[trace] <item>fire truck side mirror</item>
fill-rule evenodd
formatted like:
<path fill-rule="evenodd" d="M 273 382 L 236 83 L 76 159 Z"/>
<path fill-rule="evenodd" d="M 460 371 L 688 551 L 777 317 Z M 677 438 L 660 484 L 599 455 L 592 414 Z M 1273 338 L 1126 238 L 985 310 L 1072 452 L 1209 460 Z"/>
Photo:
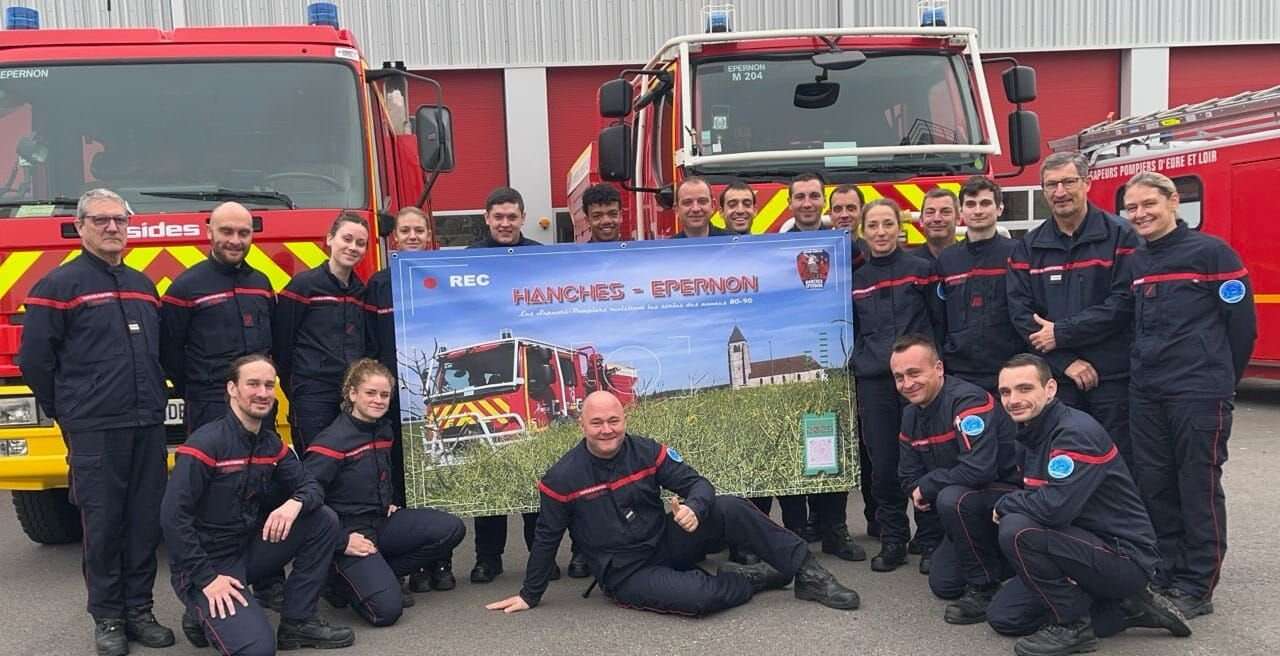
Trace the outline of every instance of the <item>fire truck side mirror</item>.
<path fill-rule="evenodd" d="M 1015 110 L 1009 114 L 1009 130 L 1010 148 L 1009 153 L 1011 161 L 1015 166 L 1026 166 L 1038 162 L 1040 158 L 1040 143 L 1041 137 L 1038 117 L 1034 112 L 1026 110 Z"/>
<path fill-rule="evenodd" d="M 627 116 L 631 113 L 633 101 L 633 88 L 629 82 L 621 78 L 617 78 L 608 81 L 601 85 L 598 95 L 600 116 L 607 118 L 619 118 Z"/>
<path fill-rule="evenodd" d="M 1011 67 L 1003 72 L 1002 79 L 1005 94 L 1008 101 L 1014 104 L 1019 104 L 1034 101 L 1037 94 L 1036 72 L 1032 67 L 1018 65 Z"/>
<path fill-rule="evenodd" d="M 618 124 L 603 129 L 599 134 L 597 146 L 599 173 L 601 178 L 606 181 L 621 182 L 628 182 L 633 178 L 634 155 L 632 144 L 631 127 L 625 124 Z"/>
<path fill-rule="evenodd" d="M 415 125 L 418 144 L 420 164 L 425 171 L 450 172 L 454 167 L 451 111 L 447 107 L 435 105 L 422 105 L 417 110 L 415 116 Z"/>

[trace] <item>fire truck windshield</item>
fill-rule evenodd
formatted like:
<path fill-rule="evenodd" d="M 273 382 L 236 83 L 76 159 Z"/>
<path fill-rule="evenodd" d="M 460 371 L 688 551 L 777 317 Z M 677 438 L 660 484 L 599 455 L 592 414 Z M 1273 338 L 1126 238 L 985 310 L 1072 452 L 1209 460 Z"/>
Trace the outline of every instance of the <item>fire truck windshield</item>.
<path fill-rule="evenodd" d="M 443 353 L 439 357 L 439 366 L 432 398 L 465 398 L 494 387 L 513 385 L 515 378 L 514 344 L 507 342 L 495 346 L 479 347 Z"/>
<path fill-rule="evenodd" d="M 810 61 L 811 53 L 746 58 L 720 57 L 697 63 L 693 103 L 695 130 L 701 155 L 712 155 L 785 150 L 945 144 L 978 144 L 982 137 L 968 70 L 961 55 L 936 52 L 866 51 L 866 62 L 846 70 L 822 70 Z M 867 157 L 826 157 L 818 155 L 793 160 L 699 165 L 698 174 L 746 174 L 766 170 L 780 174 L 819 169 L 873 172 L 894 169 L 922 172 L 981 173 L 985 160 L 978 154 L 955 153 Z M 807 102 L 798 97 L 803 84 Z"/>
<path fill-rule="evenodd" d="M 278 209 L 289 205 L 275 197 L 282 195 L 299 208 L 366 208 L 368 180 L 356 75 L 349 65 L 327 61 L 184 62 L 0 66 L 0 216 L 31 216 L 74 213 L 74 205 L 21 202 L 73 198 L 93 187 L 107 187 L 121 194 L 138 213 L 208 211 L 231 189 L 250 208 Z"/>

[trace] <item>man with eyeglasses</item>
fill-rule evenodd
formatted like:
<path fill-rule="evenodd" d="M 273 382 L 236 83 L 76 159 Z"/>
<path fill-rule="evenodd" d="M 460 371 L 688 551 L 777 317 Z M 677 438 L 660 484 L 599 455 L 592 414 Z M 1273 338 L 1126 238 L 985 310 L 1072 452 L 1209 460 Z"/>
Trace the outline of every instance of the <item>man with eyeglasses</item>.
<path fill-rule="evenodd" d="M 83 528 L 83 568 L 88 594 L 88 610 L 95 622 L 95 646 L 99 656 L 122 656 L 128 653 L 130 639 L 152 648 L 174 645 L 174 632 L 158 623 L 152 611 L 157 548 L 161 538 L 159 508 L 166 484 L 166 449 L 163 425 L 166 397 L 158 350 L 160 301 L 153 283 L 144 275 L 122 263 L 131 211 L 122 197 L 107 189 L 92 189 L 78 200 L 75 224 L 83 251 L 39 280 L 24 303 L 26 310 L 19 360 L 24 377 L 45 414 L 59 423 L 69 454 L 71 500 L 80 508 Z"/>
<path fill-rule="evenodd" d="M 1047 156 L 1040 169 L 1044 196 L 1052 208 L 1052 218 L 1025 235 L 1010 256 L 1007 291 L 1010 318 L 1023 338 L 1048 361 L 1059 383 L 1057 397 L 1068 405 L 1088 413 L 1103 425 L 1127 463 L 1132 463 L 1128 413 L 1130 349 L 1133 341 L 1132 312 L 1129 296 L 1133 278 L 1132 259 L 1139 240 L 1131 225 L 1087 202 L 1090 186 L 1088 161 L 1080 153 L 1064 152 Z"/>

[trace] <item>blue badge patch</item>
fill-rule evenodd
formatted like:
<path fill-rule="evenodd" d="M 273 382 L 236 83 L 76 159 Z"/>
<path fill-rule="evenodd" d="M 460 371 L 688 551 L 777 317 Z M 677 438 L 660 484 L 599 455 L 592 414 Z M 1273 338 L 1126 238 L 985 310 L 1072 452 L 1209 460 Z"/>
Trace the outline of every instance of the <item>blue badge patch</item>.
<path fill-rule="evenodd" d="M 936 284 L 936 294 L 939 299 L 945 301 L 946 297 L 944 287 L 944 283 L 940 282 Z"/>
<path fill-rule="evenodd" d="M 974 437 L 982 434 L 985 429 L 985 422 L 980 416 L 974 415 L 970 415 L 963 418 L 960 422 L 959 427 L 963 434 L 970 437 Z"/>
<path fill-rule="evenodd" d="M 1048 464 L 1047 469 L 1049 476 L 1055 479 L 1063 479 L 1068 477 L 1074 472 L 1074 462 L 1068 455 L 1058 455 L 1050 460 Z"/>
<path fill-rule="evenodd" d="M 1235 279 L 1224 281 L 1219 287 L 1218 294 L 1221 300 L 1229 304 L 1233 304 L 1238 303 L 1246 297 L 1246 286 L 1241 280 Z"/>
<path fill-rule="evenodd" d="M 675 448 L 671 447 L 666 448 L 668 458 L 673 461 L 679 463 L 683 463 L 683 458 L 679 452 Z"/>

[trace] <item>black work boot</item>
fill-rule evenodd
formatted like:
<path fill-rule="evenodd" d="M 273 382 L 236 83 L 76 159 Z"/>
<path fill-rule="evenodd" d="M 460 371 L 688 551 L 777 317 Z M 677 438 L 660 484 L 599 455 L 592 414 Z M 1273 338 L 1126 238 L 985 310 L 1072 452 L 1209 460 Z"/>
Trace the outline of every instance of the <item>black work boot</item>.
<path fill-rule="evenodd" d="M 911 555 L 919 555 L 923 553 L 923 546 L 913 537 L 909 542 L 907 546 L 907 553 Z"/>
<path fill-rule="evenodd" d="M 1164 590 L 1163 595 L 1173 603 L 1187 620 L 1204 615 L 1212 614 L 1214 610 L 1212 599 L 1208 597 L 1197 597 L 1176 587 L 1169 587 Z"/>
<path fill-rule="evenodd" d="M 189 609 L 184 612 L 182 617 L 181 626 L 183 632 L 188 641 L 194 646 L 198 648 L 204 648 L 209 646 L 209 641 L 200 622 L 191 613 Z"/>
<path fill-rule="evenodd" d="M 500 558 L 479 558 L 470 573 L 470 579 L 471 583 L 487 583 L 491 582 L 503 572 L 503 565 Z"/>
<path fill-rule="evenodd" d="M 128 640 L 126 635 L 124 619 L 116 618 L 95 619 L 94 639 L 97 656 L 126 656 L 129 652 Z"/>
<path fill-rule="evenodd" d="M 807 516 L 806 522 L 799 534 L 807 543 L 815 543 L 821 541 L 821 534 L 819 530 L 817 517 L 814 513 Z"/>
<path fill-rule="evenodd" d="M 1091 652 L 1097 649 L 1098 641 L 1093 631 L 1089 617 L 1087 616 L 1068 625 L 1048 624 L 1032 635 L 1021 638 L 1014 644 L 1014 651 L 1017 656 L 1066 656 L 1071 654 Z"/>
<path fill-rule="evenodd" d="M 570 578 L 580 579 L 590 577 L 590 572 L 587 557 L 581 553 L 573 553 L 568 568 L 567 573 Z"/>
<path fill-rule="evenodd" d="M 956 625 L 969 625 L 987 621 L 987 609 L 1000 587 L 999 582 L 981 586 L 967 585 L 964 595 L 946 606 L 944 613 L 944 620 L 948 623 Z"/>
<path fill-rule="evenodd" d="M 918 567 L 920 574 L 925 575 L 929 575 L 931 568 L 931 560 L 933 549 L 923 549 L 921 555 Z"/>
<path fill-rule="evenodd" d="M 1189 637 L 1192 631 L 1183 614 L 1172 600 L 1148 586 L 1137 594 L 1122 601 L 1121 606 L 1125 614 L 1125 628 L 1153 628 L 1164 629 L 1178 637 Z"/>
<path fill-rule="evenodd" d="M 348 647 L 354 643 L 354 631 L 348 627 L 331 625 L 317 616 L 304 620 L 293 620 L 282 617 L 277 633 L 277 649 L 282 650 L 291 650 L 305 648 L 327 649 Z"/>
<path fill-rule="evenodd" d="M 429 572 L 430 588 L 434 590 L 440 591 L 453 590 L 456 586 L 456 580 L 453 573 L 451 560 L 447 559 L 438 561 L 432 566 Z"/>
<path fill-rule="evenodd" d="M 126 610 L 125 623 L 125 632 L 128 639 L 139 643 L 150 648 L 162 648 L 171 646 L 175 644 L 175 636 L 172 630 L 160 624 L 155 617 L 150 606 L 142 606 Z"/>
<path fill-rule="evenodd" d="M 834 526 L 823 536 L 821 550 L 825 553 L 834 555 L 843 560 L 856 562 L 866 560 L 867 555 L 864 549 L 852 540 L 846 524 L 841 523 Z"/>
<path fill-rule="evenodd" d="M 781 589 L 791 582 L 791 578 L 784 575 L 767 563 L 757 560 L 756 564 L 746 565 L 733 562 L 726 562 L 719 567 L 717 574 L 731 573 L 741 575 L 749 580 L 755 593 L 775 589 Z"/>
<path fill-rule="evenodd" d="M 824 568 L 810 553 L 794 577 L 794 594 L 797 599 L 815 601 L 830 608 L 850 610 L 858 608 L 860 604 L 859 596 L 855 591 L 840 584 L 831 573 Z"/>
<path fill-rule="evenodd" d="M 259 584 L 254 585 L 253 593 L 262 607 L 275 611 L 278 613 L 282 611 L 284 607 L 285 588 L 283 580 L 274 580 L 269 583 Z"/>
<path fill-rule="evenodd" d="M 410 591 L 414 593 L 424 593 L 431 590 L 431 575 L 429 569 L 423 569 L 411 574 L 408 579 Z M 434 562 L 431 567 L 434 567 Z"/>
<path fill-rule="evenodd" d="M 729 550 L 729 560 L 740 565 L 754 565 L 761 562 L 761 559 L 753 552 L 747 549 L 741 549 L 732 545 Z"/>
<path fill-rule="evenodd" d="M 402 608 L 408 608 L 414 606 L 416 603 L 408 578 L 406 577 L 400 579 L 400 584 L 402 599 Z"/>
<path fill-rule="evenodd" d="M 886 542 L 882 544 L 880 552 L 874 557 L 871 560 L 870 566 L 873 571 L 882 572 L 891 572 L 907 562 L 907 546 L 900 543 Z"/>

